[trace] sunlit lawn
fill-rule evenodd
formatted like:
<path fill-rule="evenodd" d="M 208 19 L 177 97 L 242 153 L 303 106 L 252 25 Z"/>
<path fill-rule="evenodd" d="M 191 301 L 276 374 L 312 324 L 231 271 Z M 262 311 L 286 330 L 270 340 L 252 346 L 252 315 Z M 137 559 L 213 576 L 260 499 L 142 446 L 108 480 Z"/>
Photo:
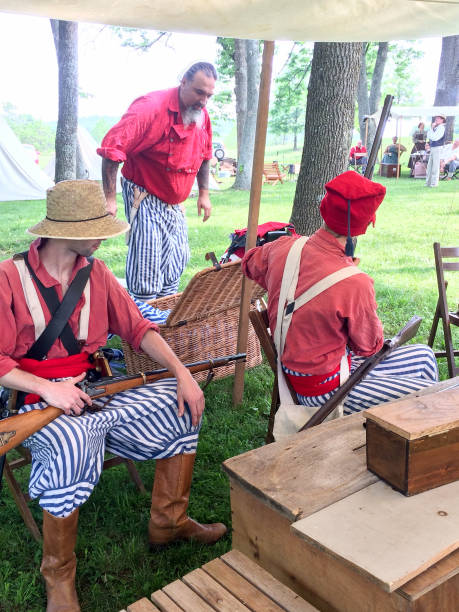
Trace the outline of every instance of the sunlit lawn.
<path fill-rule="evenodd" d="M 214 547 L 206 548 L 193 544 L 174 546 L 159 554 L 149 553 L 145 541 L 149 504 L 149 495 L 139 495 L 122 466 L 104 473 L 95 492 L 82 509 L 77 550 L 79 564 L 77 584 L 83 612 L 114 612 L 231 548 L 230 534 Z M 403 177 L 399 180 L 385 179 L 388 194 L 377 215 L 376 227 L 359 239 L 357 254 L 361 259 L 361 267 L 374 278 L 380 314 L 388 336 L 393 335 L 414 313 L 425 317 L 417 341 L 426 342 L 437 296 L 432 245 L 434 241 L 450 246 L 459 244 L 459 181 L 442 182 L 437 189 L 424 189 L 423 181 Z M 198 520 L 222 520 L 230 525 L 229 486 L 219 466 L 224 459 L 262 444 L 267 425 L 272 377 L 268 367 L 264 365 L 246 374 L 244 404 L 235 410 L 231 404 L 232 379 L 213 382 L 205 391 L 207 409 L 200 441 L 192 495 L 191 512 Z M 0 547 L 3 553 L 0 568 L 0 611 L 37 612 L 45 608 L 44 588 L 39 573 L 40 549 L 28 533 L 8 492 L 4 490 L 0 502 Z M 180 285 L 184 287 L 194 273 L 206 266 L 205 253 L 213 250 L 219 258 L 229 244 L 231 231 L 247 225 L 248 194 L 224 189 L 212 195 L 213 211 L 211 219 L 205 225 L 195 214 L 196 199 L 187 201 L 187 214 L 192 254 L 192 258 Z M 0 218 L 4 229 L 0 237 L 0 259 L 27 248 L 30 239 L 24 229 L 34 224 L 45 215 L 45 202 L 0 203 Z M 263 188 L 260 221 L 289 221 L 295 188 L 294 181 Z M 118 277 L 123 277 L 126 248 L 122 237 L 104 242 L 99 253 Z M 153 461 L 139 465 L 139 469 L 147 487 L 151 487 L 154 470 Z M 459 302 L 459 279 L 451 278 L 448 292 L 453 306 Z M 34 501 L 31 505 L 35 517 L 40 521 L 38 505 Z M 442 366 L 443 378 L 447 370 Z"/>

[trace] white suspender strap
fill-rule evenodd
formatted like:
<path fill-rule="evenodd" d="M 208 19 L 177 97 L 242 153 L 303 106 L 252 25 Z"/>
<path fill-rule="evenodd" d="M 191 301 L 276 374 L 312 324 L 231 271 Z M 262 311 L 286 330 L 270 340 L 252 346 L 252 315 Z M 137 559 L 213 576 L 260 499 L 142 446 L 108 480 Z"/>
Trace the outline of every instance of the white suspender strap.
<path fill-rule="evenodd" d="M 308 238 L 302 237 L 294 242 L 289 252 L 285 263 L 279 299 L 276 327 L 274 335 L 274 341 L 278 355 L 277 366 L 279 396 L 282 404 L 290 401 L 290 394 L 281 365 L 281 358 L 284 352 L 285 342 L 293 314 L 297 310 L 318 295 L 335 284 L 354 275 L 362 273 L 357 267 L 349 266 L 330 274 L 316 283 L 295 299 L 294 298 L 298 280 L 301 255 L 302 250 Z M 343 371 L 341 377 L 341 384 L 346 380 L 349 374 L 347 359 L 344 355 L 341 364 Z"/>
<path fill-rule="evenodd" d="M 13 261 L 18 271 L 25 298 L 27 305 L 35 327 L 35 340 L 40 336 L 46 327 L 44 314 L 39 300 L 35 286 L 23 259 L 14 259 Z"/>
<path fill-rule="evenodd" d="M 34 324 L 35 332 L 35 340 L 42 334 L 46 326 L 44 314 L 41 305 L 36 288 L 33 282 L 29 272 L 23 259 L 14 259 L 13 261 L 18 271 L 27 306 Z M 86 340 L 88 336 L 90 304 L 90 279 L 87 280 L 83 294 L 85 297 L 85 303 L 81 311 L 79 321 L 79 328 L 77 340 Z"/>

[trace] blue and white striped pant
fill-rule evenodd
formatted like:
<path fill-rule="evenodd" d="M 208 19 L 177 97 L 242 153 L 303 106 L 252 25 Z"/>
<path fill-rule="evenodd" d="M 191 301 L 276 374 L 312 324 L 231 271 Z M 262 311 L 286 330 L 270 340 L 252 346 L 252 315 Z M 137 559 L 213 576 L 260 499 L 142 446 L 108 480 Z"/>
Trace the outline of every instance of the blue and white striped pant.
<path fill-rule="evenodd" d="M 58 518 L 67 516 L 88 499 L 98 481 L 103 468 L 104 455 L 106 451 L 134 460 L 158 459 L 196 451 L 200 425 L 193 427 L 189 410 L 185 410 L 183 417 L 177 417 L 176 379 L 167 379 L 116 394 L 96 401 L 100 405 L 109 405 L 97 413 L 88 413 L 75 417 L 62 415 L 24 441 L 23 445 L 29 448 L 32 454 L 32 468 L 29 483 L 29 493 L 32 498 L 39 498 L 40 506 Z M 44 402 L 23 407 L 22 412 L 46 407 Z"/>
<path fill-rule="evenodd" d="M 347 415 L 364 410 L 378 404 L 390 401 L 429 386 L 438 381 L 438 365 L 432 349 L 425 345 L 416 344 L 399 347 L 380 363 L 357 385 L 351 389 L 344 402 L 344 414 Z M 319 408 L 333 395 L 334 391 L 318 396 L 311 397 L 297 394 L 300 404 Z M 351 354 L 351 374 L 366 359 Z M 294 371 L 286 370 L 294 375 Z"/>
<path fill-rule="evenodd" d="M 159 297 L 173 294 L 177 292 L 180 278 L 190 258 L 186 220 L 178 205 L 168 205 L 152 194 L 148 194 L 142 201 L 135 217 L 132 221 L 126 263 L 126 278 L 127 286 L 131 294 L 141 300 L 149 300 Z M 135 187 L 144 193 L 145 189 L 126 179 L 122 179 L 122 189 L 126 218 L 130 219 L 131 205 L 133 201 Z"/>

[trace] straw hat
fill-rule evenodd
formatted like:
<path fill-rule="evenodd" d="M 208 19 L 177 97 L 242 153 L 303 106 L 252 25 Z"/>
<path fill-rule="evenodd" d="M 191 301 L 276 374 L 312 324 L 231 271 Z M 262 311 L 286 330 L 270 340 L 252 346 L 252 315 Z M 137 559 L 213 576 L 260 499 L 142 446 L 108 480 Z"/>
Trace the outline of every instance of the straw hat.
<path fill-rule="evenodd" d="M 107 211 L 105 197 L 99 182 L 87 180 L 67 180 L 58 183 L 47 191 L 47 213 L 45 219 L 27 230 L 30 234 L 41 237 L 78 240 L 85 239 L 103 239 L 113 237 L 125 233 L 130 227 L 128 223 L 113 216 Z"/>

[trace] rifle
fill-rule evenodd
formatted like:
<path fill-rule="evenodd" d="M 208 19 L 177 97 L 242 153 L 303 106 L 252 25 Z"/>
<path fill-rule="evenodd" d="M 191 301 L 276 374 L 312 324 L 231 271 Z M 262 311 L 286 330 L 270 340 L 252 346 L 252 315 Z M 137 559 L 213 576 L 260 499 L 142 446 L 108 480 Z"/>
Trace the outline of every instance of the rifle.
<path fill-rule="evenodd" d="M 48 406 L 42 410 L 38 409 L 8 417 L 0 421 L 0 457 L 4 455 L 10 450 L 21 444 L 25 439 L 51 422 L 64 412 L 55 406 Z M 173 374 L 167 369 L 160 369 L 131 376 L 105 377 L 93 382 L 85 380 L 77 385 L 93 399 L 96 399 L 167 378 L 174 378 Z M 247 353 L 236 354 L 192 363 L 184 364 L 192 374 L 225 366 L 234 361 L 245 360 Z"/>
<path fill-rule="evenodd" d="M 341 387 L 339 387 L 330 399 L 303 425 L 299 431 L 307 429 L 323 422 L 328 415 L 337 407 L 353 387 L 363 379 L 371 370 L 391 353 L 396 348 L 402 345 L 415 336 L 419 328 L 422 318 L 414 315 L 406 324 L 393 338 L 385 341 L 380 351 L 367 359 L 361 364 Z"/>

